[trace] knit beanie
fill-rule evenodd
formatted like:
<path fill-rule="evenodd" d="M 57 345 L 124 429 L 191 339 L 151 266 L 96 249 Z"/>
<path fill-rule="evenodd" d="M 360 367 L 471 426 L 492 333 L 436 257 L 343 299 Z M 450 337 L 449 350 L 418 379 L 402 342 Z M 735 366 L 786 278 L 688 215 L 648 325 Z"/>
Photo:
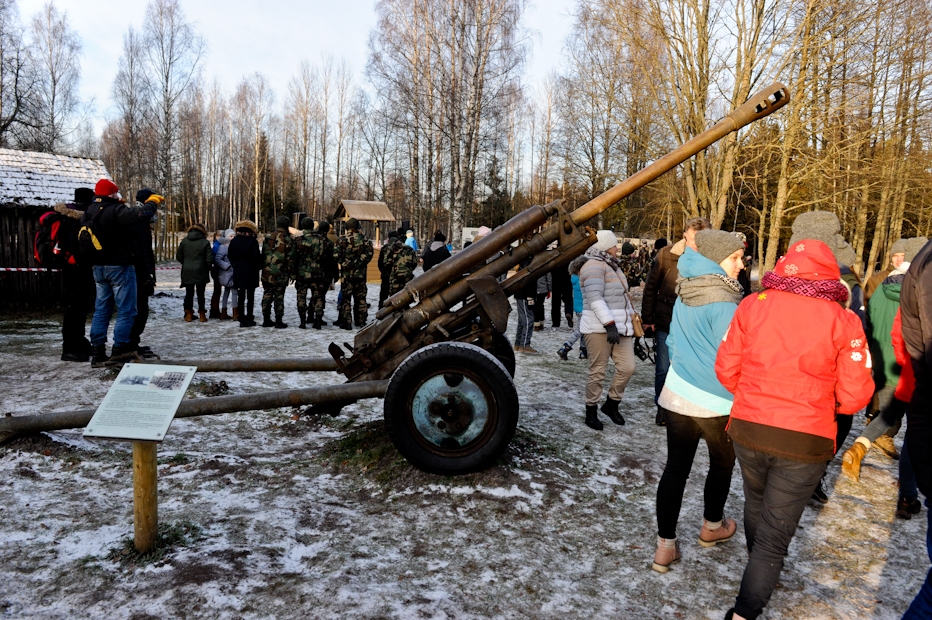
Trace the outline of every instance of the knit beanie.
<path fill-rule="evenodd" d="M 94 198 L 94 190 L 87 188 L 82 187 L 75 189 L 74 194 L 74 202 L 77 204 L 88 204 L 92 202 Z"/>
<path fill-rule="evenodd" d="M 322 220 L 318 226 L 318 233 L 322 235 L 326 235 L 330 230 L 331 226 L 329 222 Z"/>
<path fill-rule="evenodd" d="M 894 242 L 890 251 L 890 255 L 900 254 L 905 253 L 907 240 L 906 238 L 901 238 Z"/>
<path fill-rule="evenodd" d="M 396 230 L 393 230 L 389 231 L 388 236 L 390 238 L 396 238 L 396 240 L 399 236 L 399 232 Z"/>
<path fill-rule="evenodd" d="M 433 240 L 436 241 L 441 242 L 445 242 L 446 238 L 445 234 L 441 231 L 436 231 L 433 237 Z"/>
<path fill-rule="evenodd" d="M 597 242 L 592 246 L 599 250 L 604 252 L 612 247 L 616 247 L 618 242 L 616 235 L 610 230 L 599 230 L 597 233 Z"/>
<path fill-rule="evenodd" d="M 929 241 L 926 237 L 917 237 L 911 238 L 905 240 L 903 252 L 905 253 L 904 262 L 912 262 L 915 257 Z"/>
<path fill-rule="evenodd" d="M 119 187 L 114 183 L 108 179 L 100 179 L 95 186 L 94 192 L 95 196 L 109 196 L 119 192 Z"/>
<path fill-rule="evenodd" d="M 745 249 L 745 245 L 739 237 L 731 232 L 712 229 L 705 229 L 697 232 L 695 239 L 698 251 L 700 254 L 718 264 L 723 261 L 736 251 Z"/>
<path fill-rule="evenodd" d="M 348 218 L 345 223 L 345 229 L 354 229 L 359 230 L 359 223 L 357 219 L 353 218 Z"/>
<path fill-rule="evenodd" d="M 634 253 L 636 249 L 634 245 L 627 241 L 622 244 L 621 254 L 628 256 Z"/>
<path fill-rule="evenodd" d="M 313 230 L 314 226 L 314 220 L 310 217 L 303 217 L 300 222 L 300 228 L 303 230 Z"/>
<path fill-rule="evenodd" d="M 137 191 L 135 197 L 137 202 L 144 203 L 155 193 L 150 189 L 144 188 Z"/>
<path fill-rule="evenodd" d="M 654 250 L 659 250 L 668 245 L 668 242 L 666 238 L 660 238 L 655 241 L 654 246 Z"/>
<path fill-rule="evenodd" d="M 284 215 L 279 215 L 276 220 L 276 226 L 282 228 L 288 228 L 290 224 L 290 219 Z"/>
<path fill-rule="evenodd" d="M 844 239 L 840 234 L 840 222 L 834 213 L 827 211 L 815 211 L 801 214 L 795 219 L 792 225 L 793 233 L 790 240 L 790 245 L 804 239 L 816 239 L 826 244 L 833 252 L 839 264 L 849 266 L 857 262 L 857 256 L 854 250 Z"/>

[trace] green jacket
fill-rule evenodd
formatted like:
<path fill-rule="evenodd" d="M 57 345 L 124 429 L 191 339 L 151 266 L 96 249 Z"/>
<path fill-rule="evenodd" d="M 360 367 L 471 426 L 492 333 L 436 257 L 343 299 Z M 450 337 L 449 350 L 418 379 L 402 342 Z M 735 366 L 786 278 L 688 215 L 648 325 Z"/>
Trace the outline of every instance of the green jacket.
<path fill-rule="evenodd" d="M 210 243 L 207 239 L 205 233 L 198 227 L 192 227 L 185 238 L 180 243 L 176 252 L 176 260 L 181 263 L 181 286 L 201 284 L 207 284 L 210 280 L 210 271 L 214 258 Z"/>
<path fill-rule="evenodd" d="M 287 285 L 291 276 L 291 272 L 288 261 L 292 242 L 290 234 L 285 229 L 279 228 L 273 232 L 265 235 L 262 249 L 263 253 L 264 265 L 261 277 L 263 284 L 282 285 Z"/>
<path fill-rule="evenodd" d="M 339 238 L 339 244 L 335 248 L 335 257 L 340 265 L 342 280 L 365 280 L 367 267 L 373 256 L 374 252 L 371 241 L 364 235 L 357 231 L 348 233 Z"/>
<path fill-rule="evenodd" d="M 309 230 L 305 230 L 302 234 L 293 238 L 291 245 L 291 254 L 289 258 L 289 263 L 294 279 L 302 281 L 323 279 L 323 269 L 321 263 L 322 256 L 324 249 L 324 243 L 320 236 L 313 233 Z"/>
<path fill-rule="evenodd" d="M 868 336 L 872 360 L 875 385 L 880 389 L 886 386 L 896 386 L 900 375 L 901 368 L 896 362 L 892 343 L 891 334 L 894 319 L 900 304 L 900 292 L 904 275 L 888 276 L 875 291 L 868 304 Z"/>

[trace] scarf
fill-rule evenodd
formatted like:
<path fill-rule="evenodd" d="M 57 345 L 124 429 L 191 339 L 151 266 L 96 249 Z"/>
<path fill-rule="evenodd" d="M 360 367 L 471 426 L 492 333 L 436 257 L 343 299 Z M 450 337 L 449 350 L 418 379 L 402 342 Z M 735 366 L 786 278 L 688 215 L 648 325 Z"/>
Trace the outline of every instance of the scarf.
<path fill-rule="evenodd" d="M 737 304 L 743 299 L 743 288 L 738 281 L 721 274 L 708 274 L 687 279 L 678 277 L 676 292 L 684 304 L 692 307 L 696 307 L 719 302 L 725 302 Z"/>
<path fill-rule="evenodd" d="M 849 291 L 847 287 L 843 282 L 836 280 L 807 280 L 796 277 L 782 277 L 771 271 L 765 274 L 761 281 L 763 288 L 788 292 L 812 298 L 844 303 L 848 301 Z"/>
<path fill-rule="evenodd" d="M 621 265 L 619 260 L 606 252 L 598 249 L 591 245 L 584 254 L 591 259 L 601 260 L 605 262 L 615 270 L 621 272 Z"/>

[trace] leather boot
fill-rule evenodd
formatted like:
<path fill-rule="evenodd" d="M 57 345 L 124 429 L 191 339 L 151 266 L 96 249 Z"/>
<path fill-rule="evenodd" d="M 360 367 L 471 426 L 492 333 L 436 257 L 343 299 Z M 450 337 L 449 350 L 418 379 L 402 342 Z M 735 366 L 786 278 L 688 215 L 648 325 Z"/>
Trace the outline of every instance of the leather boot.
<path fill-rule="evenodd" d="M 606 415 L 617 425 L 624 425 L 625 421 L 619 411 L 619 407 L 620 401 L 607 398 L 607 399 L 601 408 L 602 413 Z"/>
<path fill-rule="evenodd" d="M 705 548 L 711 548 L 717 544 L 731 539 L 736 532 L 736 523 L 733 519 L 723 518 L 715 529 L 710 529 L 710 523 L 704 519 L 698 541 L 699 545 Z"/>
<path fill-rule="evenodd" d="M 668 572 L 670 566 L 680 560 L 681 556 L 676 538 L 670 539 L 666 539 L 658 537 L 657 547 L 652 565 L 652 569 L 660 573 L 664 573 Z"/>
<path fill-rule="evenodd" d="M 240 320 L 240 316 L 239 312 L 238 307 L 232 309 L 232 320 L 236 320 L 236 321 Z"/>
<path fill-rule="evenodd" d="M 232 317 L 227 313 L 227 309 L 223 308 L 221 311 L 219 318 L 221 320 L 228 320 Z M 236 310 L 234 310 L 235 314 Z"/>
<path fill-rule="evenodd" d="M 323 321 L 322 317 L 315 317 L 312 327 L 317 330 L 321 330 L 322 329 Z"/>
<path fill-rule="evenodd" d="M 193 310 L 190 310 L 186 309 L 185 312 L 184 317 L 184 321 L 187 322 L 192 322 L 194 317 L 193 312 Z"/>
<path fill-rule="evenodd" d="M 597 405 L 586 405 L 586 415 L 585 424 L 595 430 L 603 430 L 603 425 L 598 418 Z"/>
<path fill-rule="evenodd" d="M 215 299 L 211 299 L 209 318 L 216 319 L 220 318 L 219 298 L 216 294 L 211 296 Z"/>
<path fill-rule="evenodd" d="M 98 345 L 92 347 L 91 356 L 91 363 L 92 367 L 103 366 L 109 359 L 106 352 L 106 345 Z"/>
<path fill-rule="evenodd" d="M 842 469 L 842 473 L 854 481 L 859 481 L 859 478 L 862 460 L 867 453 L 868 449 L 861 441 L 857 441 L 843 454 Z"/>
<path fill-rule="evenodd" d="M 274 327 L 276 323 L 272 321 L 270 313 L 263 313 L 263 320 L 262 327 Z"/>
<path fill-rule="evenodd" d="M 207 314 L 206 311 L 202 310 L 200 311 L 199 312 L 199 322 L 208 322 Z"/>
<path fill-rule="evenodd" d="M 299 318 L 300 320 L 299 329 L 306 329 L 306 311 L 303 310 L 299 310 Z"/>
<path fill-rule="evenodd" d="M 280 329 L 287 328 L 288 326 L 287 324 L 283 322 L 282 317 L 276 317 L 276 320 L 274 324 L 274 327 Z"/>

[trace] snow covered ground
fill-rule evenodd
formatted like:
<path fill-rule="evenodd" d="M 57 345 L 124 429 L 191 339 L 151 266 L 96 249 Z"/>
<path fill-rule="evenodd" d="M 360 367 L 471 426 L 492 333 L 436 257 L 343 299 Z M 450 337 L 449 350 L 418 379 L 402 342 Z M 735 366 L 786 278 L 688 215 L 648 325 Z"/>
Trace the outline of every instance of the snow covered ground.
<path fill-rule="evenodd" d="M 655 542 L 654 498 L 665 457 L 665 431 L 653 424 L 653 366 L 640 362 L 622 405 L 628 425 L 594 432 L 582 424 L 585 361 L 561 362 L 554 353 L 570 331 L 549 329 L 532 337 L 540 356 L 519 355 L 516 380 L 522 406 L 518 435 L 501 463 L 487 471 L 454 479 L 424 474 L 405 463 L 380 431 L 382 401 L 364 399 L 335 418 L 319 418 L 286 409 L 176 420 L 159 451 L 159 518 L 187 536 L 158 560 L 145 562 L 126 550 L 132 531 L 132 469 L 128 444 L 84 441 L 78 429 L 19 439 L 0 448 L 0 617 L 19 618 L 626 618 L 722 618 L 736 594 L 745 563 L 740 472 L 736 466 L 726 513 L 738 519 L 740 531 L 733 541 L 708 550 L 697 545 L 706 457 L 700 452 L 688 487 L 679 527 L 684 560 L 664 576 L 649 569 Z M 765 619 L 900 618 L 930 567 L 925 548 L 925 512 L 910 521 L 895 520 L 896 463 L 874 452 L 866 458 L 860 485 L 839 476 L 838 462 L 828 469 L 829 505 L 807 509 Z M 0 319 L 0 413 L 27 414 L 97 406 L 115 376 L 115 371 L 60 361 L 59 323 L 54 319 Z M 328 343 L 351 341 L 351 333 L 331 328 L 298 331 L 293 288 L 287 293 L 286 330 L 240 328 L 232 322 L 183 323 L 177 272 L 163 272 L 144 340 L 166 359 L 325 356 Z M 332 373 L 198 374 L 189 396 L 222 392 L 224 381 L 232 394 L 339 382 Z M 336 319 L 334 292 L 328 299 L 327 320 Z M 848 443 L 863 426 L 859 417 Z M 377 286 L 370 286 L 370 302 L 377 298 Z"/>

